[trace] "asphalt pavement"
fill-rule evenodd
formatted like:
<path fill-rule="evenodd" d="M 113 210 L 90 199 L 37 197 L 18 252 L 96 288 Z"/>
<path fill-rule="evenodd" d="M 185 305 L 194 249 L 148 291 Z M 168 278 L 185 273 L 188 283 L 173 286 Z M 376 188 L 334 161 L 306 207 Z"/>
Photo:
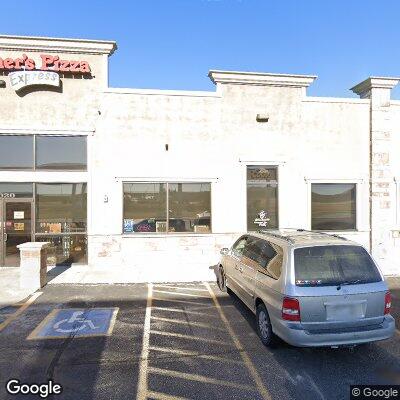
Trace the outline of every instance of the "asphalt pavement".
<path fill-rule="evenodd" d="M 353 350 L 322 348 L 316 349 L 296 348 L 279 341 L 274 348 L 265 348 L 257 337 L 253 315 L 235 296 L 220 292 L 215 283 L 197 283 L 110 285 L 48 285 L 28 300 L 0 310 L 0 399 L 40 399 L 39 395 L 7 394 L 5 387 L 9 379 L 19 379 L 21 384 L 40 384 L 51 380 L 63 388 L 62 394 L 47 397 L 53 399 L 138 399 L 163 399 L 167 400 L 196 399 L 349 399 L 349 389 L 351 384 L 400 384 L 400 336 L 399 331 L 391 340 L 360 346 Z M 392 289 L 393 300 L 392 311 L 398 326 L 400 315 L 400 289 Z"/>

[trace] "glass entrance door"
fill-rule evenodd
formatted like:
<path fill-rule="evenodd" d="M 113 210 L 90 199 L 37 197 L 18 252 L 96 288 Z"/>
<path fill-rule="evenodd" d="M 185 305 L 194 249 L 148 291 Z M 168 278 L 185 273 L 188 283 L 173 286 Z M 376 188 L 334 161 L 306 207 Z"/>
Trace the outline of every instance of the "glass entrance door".
<path fill-rule="evenodd" d="M 4 199 L 0 201 L 0 214 L 2 230 L 2 234 L 0 236 L 0 244 L 1 252 L 0 265 L 6 267 L 19 267 L 20 263 L 19 256 L 19 251 L 17 245 L 27 242 L 31 242 L 33 238 L 32 231 L 32 207 L 33 203 L 31 199 L 20 199 L 16 200 Z"/>

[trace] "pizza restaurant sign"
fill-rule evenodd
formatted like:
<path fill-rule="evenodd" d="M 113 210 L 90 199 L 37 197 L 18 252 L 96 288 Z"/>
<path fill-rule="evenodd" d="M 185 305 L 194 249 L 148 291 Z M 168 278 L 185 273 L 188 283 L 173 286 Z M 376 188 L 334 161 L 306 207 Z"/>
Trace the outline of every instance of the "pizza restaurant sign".
<path fill-rule="evenodd" d="M 48 85 L 58 87 L 60 83 L 59 73 L 86 74 L 90 74 L 91 70 L 88 62 L 83 60 L 65 60 L 56 55 L 41 54 L 39 63 L 25 54 L 18 58 L 0 58 L 0 71 L 10 71 L 9 76 L 11 86 L 17 91 L 25 87 L 33 85 Z"/>

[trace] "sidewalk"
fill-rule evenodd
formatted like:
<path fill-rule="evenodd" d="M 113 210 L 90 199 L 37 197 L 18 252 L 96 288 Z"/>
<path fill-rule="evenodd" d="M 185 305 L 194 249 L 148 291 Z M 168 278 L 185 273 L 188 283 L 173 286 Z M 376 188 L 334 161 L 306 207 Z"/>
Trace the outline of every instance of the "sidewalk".
<path fill-rule="evenodd" d="M 49 267 L 47 273 L 48 285 L 63 284 L 127 284 L 149 282 L 184 282 L 193 281 L 192 277 L 196 276 L 195 281 L 211 281 L 215 280 L 214 272 L 210 270 L 207 265 L 196 271 L 187 269 L 181 273 L 172 272 L 173 267 L 166 264 L 162 270 L 158 269 L 151 265 L 146 266 L 141 273 L 136 267 L 118 266 L 100 267 L 83 265 L 63 266 Z M 29 296 L 33 291 L 25 289 L 20 289 L 19 284 L 19 268 L 0 268 L 0 308 L 8 306 L 19 302 Z"/>
<path fill-rule="evenodd" d="M 19 302 L 28 297 L 32 292 L 31 290 L 27 289 L 20 289 L 19 284 L 19 268 L 0 268 L 0 309 Z"/>
<path fill-rule="evenodd" d="M 102 267 L 92 267 L 79 265 L 75 265 L 70 267 L 59 266 L 48 269 L 48 285 L 61 284 L 126 284 L 146 282 L 181 282 L 188 281 L 187 275 L 178 276 L 169 274 L 167 264 L 165 267 L 165 273 L 152 278 L 150 274 L 139 276 L 135 268 L 118 266 Z M 33 292 L 28 289 L 20 289 L 19 284 L 19 268 L 0 268 L 0 308 L 8 306 L 19 302 L 29 296 Z M 215 280 L 214 273 L 207 269 L 197 276 L 201 277 L 195 281 L 211 281 Z M 396 277 L 386 277 L 390 289 L 400 289 L 400 276 Z M 151 264 L 147 267 L 151 271 Z"/>

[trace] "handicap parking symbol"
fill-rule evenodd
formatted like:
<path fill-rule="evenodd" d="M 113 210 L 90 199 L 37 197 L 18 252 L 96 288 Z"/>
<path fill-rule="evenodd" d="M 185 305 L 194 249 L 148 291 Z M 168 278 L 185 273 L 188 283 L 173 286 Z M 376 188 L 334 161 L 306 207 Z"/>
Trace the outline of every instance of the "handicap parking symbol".
<path fill-rule="evenodd" d="M 88 309 L 54 309 L 38 326 L 28 337 L 29 340 L 36 339 L 51 339 L 73 337 L 107 336 L 111 335 L 116 319 L 118 308 L 92 308 Z"/>

